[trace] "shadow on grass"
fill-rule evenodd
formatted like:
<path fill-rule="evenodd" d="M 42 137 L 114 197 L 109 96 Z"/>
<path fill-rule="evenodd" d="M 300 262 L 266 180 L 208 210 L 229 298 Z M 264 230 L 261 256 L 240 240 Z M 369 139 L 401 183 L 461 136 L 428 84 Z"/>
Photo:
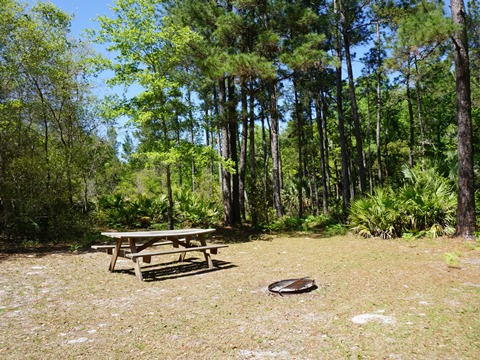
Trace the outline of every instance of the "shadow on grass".
<path fill-rule="evenodd" d="M 11 258 L 28 257 L 43 257 L 48 256 L 54 254 L 81 254 L 86 252 L 84 251 L 72 251 L 70 245 L 64 245 L 66 244 L 58 245 L 53 245 L 49 244 L 32 246 L 31 247 L 19 246 L 10 244 L 6 245 L 4 244 L 0 244 L 0 261 L 7 260 Z"/>
<path fill-rule="evenodd" d="M 216 243 L 223 243 L 227 244 L 244 243 L 257 240 L 270 240 L 269 235 L 260 230 L 253 227 L 247 226 L 240 226 L 236 227 L 217 227 L 215 232 L 211 234 L 208 238 L 209 241 Z"/>
<path fill-rule="evenodd" d="M 238 267 L 232 263 L 220 260 L 212 260 L 214 268 L 208 268 L 205 262 L 205 260 L 196 258 L 190 258 L 182 262 L 175 261 L 166 263 L 147 265 L 143 265 L 141 268 L 142 273 L 145 281 L 162 281 L 191 276 L 195 276 L 207 273 Z M 115 272 L 128 274 L 135 276 L 133 268 L 129 269 L 115 270 Z"/>
<path fill-rule="evenodd" d="M 73 241 L 70 243 L 54 244 L 48 243 L 39 243 L 29 244 L 12 242 L 0 237 L 0 261 L 12 258 L 26 256 L 44 257 L 49 255 L 62 253 L 64 254 L 77 255 L 95 251 L 90 249 L 90 246 L 94 244 L 115 244 L 115 240 L 107 239 L 99 233 L 97 233 L 90 241 L 78 243 Z M 298 237 L 302 236 L 317 237 L 324 237 L 323 232 L 316 230 L 309 233 L 293 231 L 272 231 L 266 232 L 252 226 L 244 225 L 245 226 L 227 227 L 216 226 L 216 231 L 207 235 L 207 242 L 215 244 L 227 244 L 246 243 L 252 241 L 271 241 L 276 237 Z"/>

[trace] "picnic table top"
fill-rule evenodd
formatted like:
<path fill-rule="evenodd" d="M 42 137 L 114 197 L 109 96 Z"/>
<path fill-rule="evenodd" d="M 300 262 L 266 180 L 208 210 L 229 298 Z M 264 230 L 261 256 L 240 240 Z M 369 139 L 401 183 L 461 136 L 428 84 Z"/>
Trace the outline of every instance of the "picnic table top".
<path fill-rule="evenodd" d="M 195 229 L 162 230 L 158 231 L 140 231 L 122 232 L 110 231 L 101 233 L 102 235 L 107 236 L 113 238 L 157 238 L 173 236 L 176 237 L 192 235 L 197 235 L 209 233 L 215 231 L 216 229 Z"/>

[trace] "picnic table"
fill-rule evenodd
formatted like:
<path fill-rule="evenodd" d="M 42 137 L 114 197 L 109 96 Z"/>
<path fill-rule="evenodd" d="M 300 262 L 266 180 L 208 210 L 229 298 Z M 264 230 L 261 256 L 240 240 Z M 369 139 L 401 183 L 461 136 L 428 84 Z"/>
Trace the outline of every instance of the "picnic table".
<path fill-rule="evenodd" d="M 219 248 L 227 247 L 227 245 L 217 244 L 207 244 L 204 235 L 215 231 L 215 229 L 185 229 L 181 230 L 144 231 L 124 232 L 102 232 L 101 234 L 108 237 L 116 239 L 116 245 L 93 245 L 92 248 L 98 250 L 103 250 L 112 255 L 109 270 L 113 273 L 118 257 L 123 257 L 132 260 L 135 274 L 139 280 L 143 280 L 143 276 L 141 271 L 140 262 L 150 263 L 153 256 L 173 254 L 180 254 L 179 261 L 184 261 L 187 252 L 198 251 L 203 253 L 207 264 L 209 268 L 214 268 L 210 254 L 216 254 Z M 172 248 L 165 249 L 170 244 Z"/>

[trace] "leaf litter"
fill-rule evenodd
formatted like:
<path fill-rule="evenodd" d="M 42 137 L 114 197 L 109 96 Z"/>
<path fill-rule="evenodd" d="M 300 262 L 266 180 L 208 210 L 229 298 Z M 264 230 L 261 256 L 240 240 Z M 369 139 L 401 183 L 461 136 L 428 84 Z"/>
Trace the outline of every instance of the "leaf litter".
<path fill-rule="evenodd" d="M 233 244 L 213 257 L 218 271 L 202 271 L 203 259 L 190 256 L 187 265 L 198 265 L 194 271 L 186 272 L 177 264 L 159 264 L 146 268 L 152 277 L 147 282 L 138 282 L 128 262 L 120 263 L 121 272 L 108 273 L 109 255 L 94 252 L 30 255 L 5 255 L 0 263 L 0 358 L 5 359 L 85 358 L 92 359 L 121 358 L 132 355 L 166 359 L 304 359 L 361 357 L 366 359 L 399 358 L 476 359 L 480 351 L 480 276 L 479 251 L 462 241 L 447 238 L 417 240 L 413 243 L 402 240 L 361 239 L 353 236 L 325 238 L 309 235 L 308 240 L 303 236 L 278 237 Z M 317 281 L 318 289 L 308 293 L 281 297 L 269 295 L 267 287 L 274 280 L 301 277 L 306 275 Z M 448 252 L 461 252 L 462 270 L 449 268 L 442 255 Z M 170 265 L 177 272 L 168 272 Z M 165 257 L 165 263 L 175 260 Z"/>

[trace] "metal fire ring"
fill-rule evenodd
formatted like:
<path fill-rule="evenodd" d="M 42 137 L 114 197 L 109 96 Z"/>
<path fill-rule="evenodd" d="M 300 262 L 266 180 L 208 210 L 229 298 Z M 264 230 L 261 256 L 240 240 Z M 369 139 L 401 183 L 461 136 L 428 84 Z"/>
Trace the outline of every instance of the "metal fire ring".
<path fill-rule="evenodd" d="M 307 278 L 289 279 L 281 280 L 273 283 L 268 286 L 268 290 L 271 292 L 277 293 L 281 295 L 284 294 L 293 294 L 306 292 L 311 291 L 317 288 L 316 283 L 315 285 L 315 280 L 305 277 Z"/>

